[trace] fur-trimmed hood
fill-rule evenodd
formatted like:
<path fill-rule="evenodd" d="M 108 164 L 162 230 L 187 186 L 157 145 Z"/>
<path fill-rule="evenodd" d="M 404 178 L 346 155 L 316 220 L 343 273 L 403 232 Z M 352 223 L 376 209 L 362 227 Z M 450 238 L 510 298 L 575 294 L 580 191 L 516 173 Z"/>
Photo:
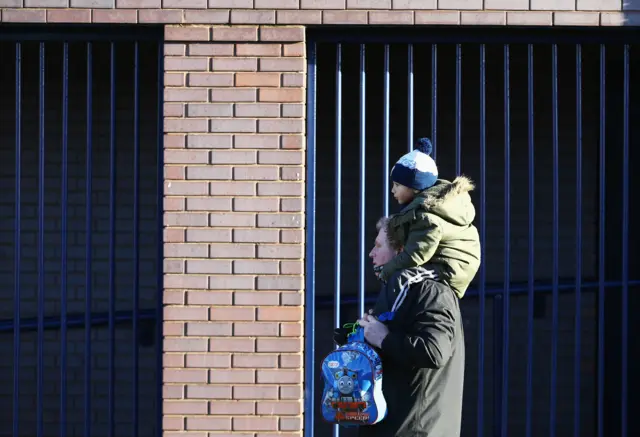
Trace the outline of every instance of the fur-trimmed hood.
<path fill-rule="evenodd" d="M 467 176 L 458 176 L 451 182 L 440 179 L 432 187 L 419 193 L 413 201 L 420 202 L 428 212 L 439 216 L 445 220 L 459 226 L 465 226 L 471 224 L 475 217 L 475 209 L 473 205 L 469 194 L 475 187 L 472 181 Z"/>

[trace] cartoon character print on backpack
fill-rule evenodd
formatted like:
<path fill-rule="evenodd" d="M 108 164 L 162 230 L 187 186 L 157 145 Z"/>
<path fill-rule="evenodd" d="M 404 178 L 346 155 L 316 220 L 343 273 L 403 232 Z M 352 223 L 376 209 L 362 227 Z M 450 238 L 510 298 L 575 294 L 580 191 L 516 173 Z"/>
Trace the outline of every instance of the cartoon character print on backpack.
<path fill-rule="evenodd" d="M 368 407 L 367 402 L 362 398 L 358 380 L 357 372 L 351 370 L 346 368 L 336 371 L 334 375 L 335 379 L 334 386 L 326 401 L 330 407 L 336 410 L 336 421 L 347 420 L 358 420 L 358 416 Z M 362 420 L 367 420 L 363 416 Z"/>
<path fill-rule="evenodd" d="M 338 424 L 346 427 L 375 424 L 384 418 L 386 414 L 386 402 L 383 397 L 381 388 L 382 380 L 382 366 L 379 355 L 367 344 L 355 341 L 343 346 L 329 353 L 323 361 L 322 370 L 325 386 L 322 401 L 322 411 L 324 419 L 331 423 Z"/>

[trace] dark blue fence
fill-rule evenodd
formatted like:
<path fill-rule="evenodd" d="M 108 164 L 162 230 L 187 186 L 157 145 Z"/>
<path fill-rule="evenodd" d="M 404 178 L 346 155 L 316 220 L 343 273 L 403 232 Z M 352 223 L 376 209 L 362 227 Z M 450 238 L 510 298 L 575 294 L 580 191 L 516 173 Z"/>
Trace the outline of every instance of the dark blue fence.
<path fill-rule="evenodd" d="M 628 334 L 636 325 L 628 315 L 639 307 L 632 291 L 639 289 L 640 279 L 628 273 L 638 262 L 638 256 L 629 251 L 629 242 L 638 238 L 629 221 L 636 216 L 632 187 L 637 186 L 637 177 L 629 171 L 639 158 L 632 145 L 640 133 L 629 121 L 640 114 L 640 88 L 631 81 L 633 70 L 640 68 L 640 52 L 632 45 L 638 37 L 626 30 L 590 31 L 575 30 L 436 29 L 427 31 L 374 29 L 333 32 L 311 30 L 308 35 L 308 147 L 305 399 L 305 436 L 328 435 L 331 427 L 317 419 L 322 386 L 317 369 L 324 354 L 332 350 L 331 329 L 354 320 L 376 300 L 378 286 L 365 261 L 375 236 L 375 221 L 397 208 L 389 203 L 389 168 L 421 136 L 430 136 L 442 178 L 451 179 L 462 172 L 476 181 L 477 224 L 483 244 L 482 265 L 472 286 L 462 300 L 467 356 L 462 436 L 555 435 L 591 436 L 634 435 L 640 426 L 627 412 L 637 381 L 627 366 L 640 351 L 630 343 Z M 333 427 L 333 435 L 351 435 L 352 431 Z"/>
<path fill-rule="evenodd" d="M 162 243 L 162 53 L 161 34 L 155 30 L 113 31 L 78 28 L 65 33 L 37 28 L 5 28 L 0 32 L 1 80 L 0 96 L 1 180 L 3 193 L 0 245 L 13 248 L 3 258 L 0 322 L 0 343 L 8 353 L 0 372 L 3 385 L 12 389 L 2 394 L 12 404 L 2 412 L 0 435 L 70 436 L 161 435 L 162 345 L 161 303 Z"/>

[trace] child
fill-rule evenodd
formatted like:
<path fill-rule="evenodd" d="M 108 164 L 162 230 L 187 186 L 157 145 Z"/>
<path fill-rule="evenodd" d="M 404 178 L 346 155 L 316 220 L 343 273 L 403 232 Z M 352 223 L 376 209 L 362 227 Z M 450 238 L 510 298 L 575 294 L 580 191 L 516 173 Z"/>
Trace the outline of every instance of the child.
<path fill-rule="evenodd" d="M 378 271 L 378 278 L 386 283 L 391 277 L 401 280 L 401 275 L 394 275 L 400 270 L 428 263 L 429 269 L 433 269 L 439 280 L 450 286 L 461 299 L 480 266 L 480 244 L 478 232 L 472 222 L 475 216 L 475 210 L 468 193 L 474 189 L 473 183 L 467 177 L 459 176 L 451 182 L 439 179 L 436 164 L 430 156 L 432 145 L 428 138 L 421 138 L 414 150 L 400 158 L 391 171 L 393 186 L 392 193 L 399 204 L 406 205 L 400 212 L 391 216 L 388 225 L 387 233 L 396 240 L 404 243 L 404 249 Z M 400 289 L 393 284 L 393 289 Z"/>

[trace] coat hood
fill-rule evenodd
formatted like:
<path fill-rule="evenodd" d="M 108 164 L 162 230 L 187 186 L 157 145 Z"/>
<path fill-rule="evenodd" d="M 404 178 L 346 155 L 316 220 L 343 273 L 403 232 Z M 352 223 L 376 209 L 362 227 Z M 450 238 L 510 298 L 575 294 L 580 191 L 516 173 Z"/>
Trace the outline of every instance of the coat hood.
<path fill-rule="evenodd" d="M 449 222 L 459 226 L 465 226 L 472 223 L 475 217 L 475 210 L 469 194 L 475 187 L 472 181 L 465 176 L 460 176 L 455 178 L 452 182 L 440 179 L 430 188 L 419 193 L 413 201 L 420 202 L 427 212 L 434 214 Z"/>

